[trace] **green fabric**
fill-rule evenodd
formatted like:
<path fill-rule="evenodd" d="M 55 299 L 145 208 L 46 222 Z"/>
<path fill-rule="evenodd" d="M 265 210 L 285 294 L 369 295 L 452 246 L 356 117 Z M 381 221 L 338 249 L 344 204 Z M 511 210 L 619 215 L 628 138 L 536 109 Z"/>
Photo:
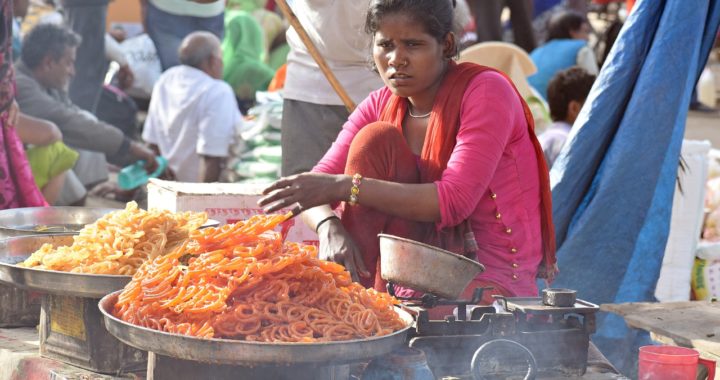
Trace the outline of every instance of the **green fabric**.
<path fill-rule="evenodd" d="M 78 152 L 68 147 L 62 141 L 58 141 L 50 145 L 39 147 L 34 146 L 27 149 L 27 155 L 36 184 L 41 189 L 54 177 L 72 168 L 75 164 L 79 156 Z"/>
<path fill-rule="evenodd" d="M 536 122 L 536 131 L 540 127 L 539 122 L 545 125 L 552 123 L 552 122 L 547 104 L 540 98 L 531 94 L 530 96 L 526 97 L 525 100 L 529 107 L 533 115 Z"/>
<path fill-rule="evenodd" d="M 263 63 L 265 50 L 263 33 L 257 21 L 249 13 L 242 11 L 230 11 L 225 13 L 225 36 L 222 44 L 224 69 L 223 78 L 234 90 L 237 97 L 243 100 L 253 100 L 256 92 L 266 90 L 274 75 L 274 70 Z"/>
<path fill-rule="evenodd" d="M 269 56 L 268 61 L 269 66 L 275 70 L 277 70 L 283 65 L 287 62 L 287 57 L 290 51 L 290 46 L 286 43 L 278 46 L 272 50 Z"/>

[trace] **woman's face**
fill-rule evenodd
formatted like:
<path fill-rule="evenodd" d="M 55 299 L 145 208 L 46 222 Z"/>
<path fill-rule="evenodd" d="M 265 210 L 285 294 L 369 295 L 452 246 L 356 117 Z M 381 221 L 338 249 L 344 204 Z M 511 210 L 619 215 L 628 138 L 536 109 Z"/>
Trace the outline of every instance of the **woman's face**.
<path fill-rule="evenodd" d="M 427 33 L 422 25 L 413 21 L 410 17 L 400 14 L 390 14 L 383 17 L 373 39 L 373 59 L 384 82 L 395 95 L 402 97 L 420 96 L 426 93 L 430 94 L 439 84 L 447 64 L 446 56 L 452 42 L 452 37 L 448 35 L 448 41 L 444 44 L 439 43 L 434 37 Z"/>

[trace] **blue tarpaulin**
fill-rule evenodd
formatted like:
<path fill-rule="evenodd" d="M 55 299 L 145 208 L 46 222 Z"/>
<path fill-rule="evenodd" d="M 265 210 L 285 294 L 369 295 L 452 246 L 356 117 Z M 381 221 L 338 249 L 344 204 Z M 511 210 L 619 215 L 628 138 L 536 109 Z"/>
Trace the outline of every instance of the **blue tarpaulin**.
<path fill-rule="evenodd" d="M 579 297 L 598 303 L 620 303 L 652 300 L 669 232 L 671 208 L 688 108 L 692 91 L 707 59 L 720 22 L 720 0 L 639 0 L 625 24 L 576 122 L 567 144 L 551 171 L 554 222 L 556 227 L 560 273 L 554 285 L 577 289 Z M 614 363 L 627 371 L 635 362 L 637 351 L 622 351 L 637 342 L 640 333 L 628 329 L 620 316 L 603 314 L 598 318 L 598 330 L 592 339 Z"/>

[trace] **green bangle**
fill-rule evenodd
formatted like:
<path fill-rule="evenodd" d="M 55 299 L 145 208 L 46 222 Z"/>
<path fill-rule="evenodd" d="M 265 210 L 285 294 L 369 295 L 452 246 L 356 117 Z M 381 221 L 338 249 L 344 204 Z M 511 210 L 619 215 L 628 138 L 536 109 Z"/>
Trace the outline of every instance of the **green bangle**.
<path fill-rule="evenodd" d="M 323 219 L 319 222 L 317 224 L 315 229 L 316 231 L 316 233 L 318 233 L 320 226 L 324 223 L 332 219 L 336 219 L 340 220 L 340 218 L 334 214 Z"/>

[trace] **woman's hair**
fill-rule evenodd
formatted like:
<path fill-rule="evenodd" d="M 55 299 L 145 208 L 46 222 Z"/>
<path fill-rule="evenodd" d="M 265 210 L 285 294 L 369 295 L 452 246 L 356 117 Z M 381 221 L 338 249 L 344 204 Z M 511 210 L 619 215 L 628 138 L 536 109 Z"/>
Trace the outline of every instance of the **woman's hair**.
<path fill-rule="evenodd" d="M 570 32 L 578 30 L 582 27 L 583 24 L 588 23 L 587 18 L 581 14 L 573 11 L 564 11 L 555 15 L 549 20 L 547 29 L 548 33 L 547 38 L 547 42 L 556 39 L 572 39 Z"/>
<path fill-rule="evenodd" d="M 371 0 L 366 17 L 365 31 L 372 36 L 379 30 L 380 24 L 383 18 L 390 14 L 401 14 L 409 16 L 415 21 L 423 25 L 427 33 L 435 38 L 438 42 L 443 43 L 448 33 L 453 32 L 453 9 L 455 6 L 455 0 Z M 458 52 L 452 52 L 453 57 Z"/>

